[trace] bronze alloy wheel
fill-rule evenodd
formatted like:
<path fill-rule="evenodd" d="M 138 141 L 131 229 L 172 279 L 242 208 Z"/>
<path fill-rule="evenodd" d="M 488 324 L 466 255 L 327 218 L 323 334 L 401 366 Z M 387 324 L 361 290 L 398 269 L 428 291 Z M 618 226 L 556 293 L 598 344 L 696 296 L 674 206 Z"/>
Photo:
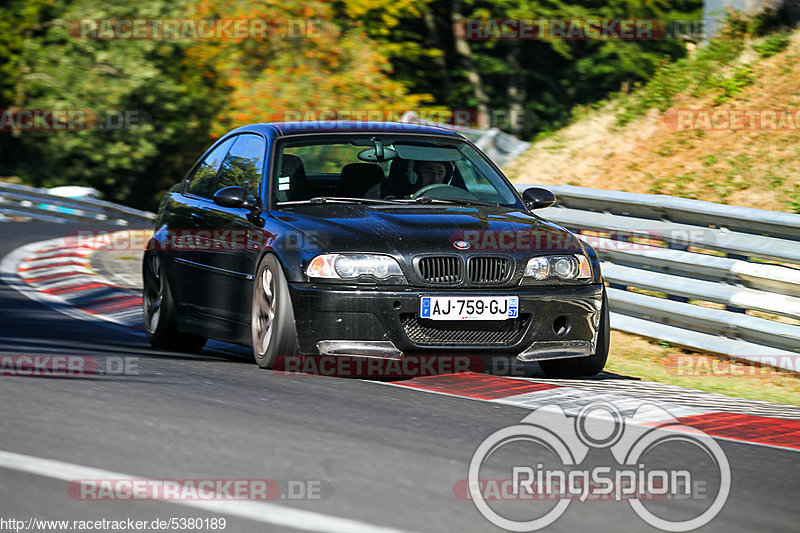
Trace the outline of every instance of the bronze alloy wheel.
<path fill-rule="evenodd" d="M 290 356 L 297 353 L 297 337 L 291 300 L 286 279 L 280 265 L 274 256 L 266 255 L 260 262 L 254 279 L 251 321 L 252 347 L 255 361 L 262 368 L 270 368 L 276 357 Z"/>

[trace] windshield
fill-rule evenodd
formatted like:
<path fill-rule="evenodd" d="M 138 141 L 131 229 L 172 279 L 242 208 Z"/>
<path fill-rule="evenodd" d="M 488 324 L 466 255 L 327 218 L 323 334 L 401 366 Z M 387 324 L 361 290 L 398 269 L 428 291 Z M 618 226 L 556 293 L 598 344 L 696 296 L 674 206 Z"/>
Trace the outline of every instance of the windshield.
<path fill-rule="evenodd" d="M 478 150 L 462 140 L 437 138 L 432 136 L 366 135 L 361 134 L 298 138 L 285 140 L 277 148 L 276 169 L 272 186 L 274 196 L 279 204 L 291 202 L 309 202 L 313 199 L 325 198 L 338 200 L 357 199 L 365 203 L 429 203 L 433 202 L 517 206 L 518 199 L 503 177 L 492 167 Z"/>

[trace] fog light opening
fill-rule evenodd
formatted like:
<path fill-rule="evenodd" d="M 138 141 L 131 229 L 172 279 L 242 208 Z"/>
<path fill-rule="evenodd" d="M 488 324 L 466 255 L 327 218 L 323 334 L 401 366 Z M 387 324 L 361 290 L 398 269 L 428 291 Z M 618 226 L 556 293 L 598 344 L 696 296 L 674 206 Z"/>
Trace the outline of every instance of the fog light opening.
<path fill-rule="evenodd" d="M 395 310 L 399 310 L 401 309 L 401 305 L 400 301 L 395 300 L 393 303 L 393 307 Z"/>
<path fill-rule="evenodd" d="M 553 323 L 553 330 L 555 334 L 562 337 L 568 334 L 571 329 L 571 325 L 570 321 L 568 317 L 563 315 L 556 318 Z"/>

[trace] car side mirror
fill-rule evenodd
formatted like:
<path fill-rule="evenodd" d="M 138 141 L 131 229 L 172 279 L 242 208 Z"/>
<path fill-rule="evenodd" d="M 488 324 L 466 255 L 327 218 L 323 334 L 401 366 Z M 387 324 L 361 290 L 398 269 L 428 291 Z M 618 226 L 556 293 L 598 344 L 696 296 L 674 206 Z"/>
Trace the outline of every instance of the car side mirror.
<path fill-rule="evenodd" d="M 256 203 L 248 200 L 247 190 L 243 187 L 237 186 L 230 186 L 221 189 L 215 192 L 212 198 L 215 204 L 223 207 L 232 208 L 239 208 L 252 209 L 256 207 Z"/>
<path fill-rule="evenodd" d="M 549 207 L 555 204 L 557 199 L 554 193 L 546 189 L 538 187 L 532 187 L 525 190 L 523 194 L 523 198 L 528 209 L 531 210 Z"/>

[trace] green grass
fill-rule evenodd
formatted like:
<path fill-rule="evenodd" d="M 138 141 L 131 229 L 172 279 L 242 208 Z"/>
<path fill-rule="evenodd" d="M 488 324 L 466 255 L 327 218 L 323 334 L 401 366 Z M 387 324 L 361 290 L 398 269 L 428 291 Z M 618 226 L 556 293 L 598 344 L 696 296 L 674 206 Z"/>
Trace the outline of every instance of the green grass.
<path fill-rule="evenodd" d="M 718 158 L 716 155 L 712 154 L 707 154 L 701 158 L 701 161 L 704 166 L 711 166 L 717 163 L 718 162 Z"/>
<path fill-rule="evenodd" d="M 714 102 L 717 106 L 726 102 L 756 80 L 751 65 L 734 66 L 745 46 L 747 36 L 771 34 L 751 46 L 763 60 L 782 52 L 790 45 L 791 34 L 776 27 L 778 19 L 774 13 L 765 12 L 755 16 L 730 13 L 723 29 L 718 36 L 699 48 L 694 56 L 688 56 L 671 63 L 665 61 L 646 84 L 636 86 L 632 95 L 620 97 L 620 110 L 617 115 L 617 126 L 623 126 L 653 108 L 662 113 L 671 107 L 678 94 L 687 92 L 694 97 L 701 97 L 710 94 L 714 94 Z M 584 110 L 574 116 L 581 117 Z"/>
<path fill-rule="evenodd" d="M 617 115 L 617 125 L 622 126 L 654 108 L 662 113 L 671 107 L 676 96 L 688 90 L 696 97 L 711 90 L 723 89 L 723 93 L 740 90 L 747 78 L 747 70 L 740 72 L 732 82 L 718 72 L 737 59 L 744 46 L 742 40 L 722 38 L 710 41 L 706 46 L 700 48 L 694 57 L 684 57 L 675 62 L 663 64 L 656 72 L 652 79 L 644 86 L 639 86 L 635 92 L 622 100 L 621 110 Z"/>
<path fill-rule="evenodd" d="M 746 87 L 754 83 L 756 79 L 751 66 L 745 65 L 735 69 L 731 75 L 725 76 L 716 76 L 709 84 L 709 88 L 714 88 L 723 91 L 719 94 L 717 94 L 714 100 L 715 104 L 719 105 L 724 103 L 741 92 Z"/>
<path fill-rule="evenodd" d="M 790 194 L 791 194 L 789 201 L 789 206 L 792 211 L 796 213 L 800 214 L 800 185 L 794 185 L 793 190 Z"/>
<path fill-rule="evenodd" d="M 754 367 L 741 363 L 731 362 L 723 357 L 706 359 L 692 367 L 698 375 L 682 375 L 676 372 L 674 364 L 678 357 L 688 358 L 689 353 L 671 346 L 667 343 L 655 343 L 642 338 L 612 330 L 609 359 L 604 371 L 686 388 L 721 394 L 728 396 L 791 405 L 800 405 L 800 381 L 795 373 L 775 371 L 758 372 Z M 718 369 L 730 369 L 730 372 L 719 372 Z"/>

